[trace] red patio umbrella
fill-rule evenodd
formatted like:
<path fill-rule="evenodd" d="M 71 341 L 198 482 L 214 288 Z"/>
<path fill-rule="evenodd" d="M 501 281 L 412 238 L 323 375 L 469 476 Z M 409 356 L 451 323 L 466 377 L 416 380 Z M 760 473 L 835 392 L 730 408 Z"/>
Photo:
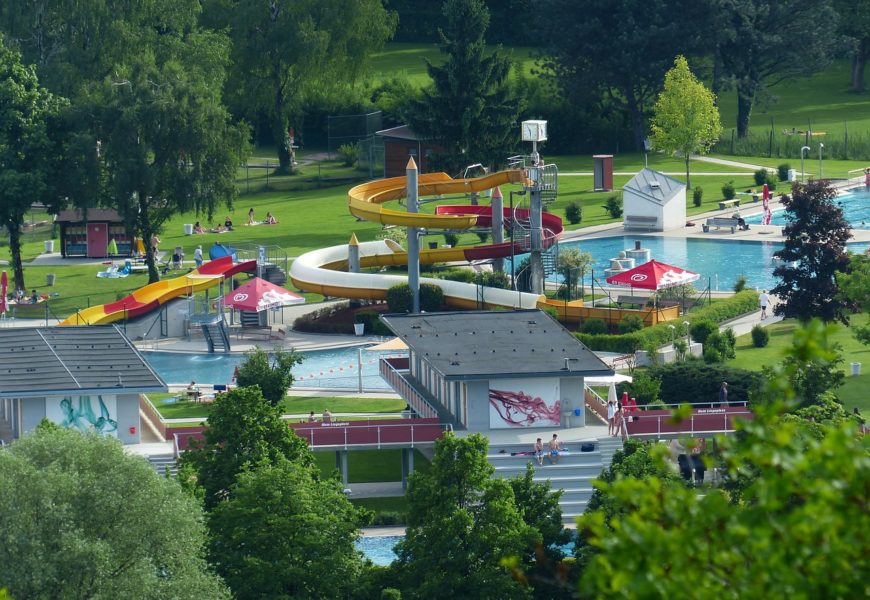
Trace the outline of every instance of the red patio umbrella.
<path fill-rule="evenodd" d="M 653 260 L 631 269 L 608 277 L 606 281 L 613 285 L 650 290 L 658 290 L 694 282 L 700 278 L 699 274 Z"/>
<path fill-rule="evenodd" d="M 305 298 L 260 278 L 255 278 L 229 293 L 225 295 L 223 299 L 225 306 L 244 311 L 258 312 L 272 308 L 294 304 L 305 303 Z"/>

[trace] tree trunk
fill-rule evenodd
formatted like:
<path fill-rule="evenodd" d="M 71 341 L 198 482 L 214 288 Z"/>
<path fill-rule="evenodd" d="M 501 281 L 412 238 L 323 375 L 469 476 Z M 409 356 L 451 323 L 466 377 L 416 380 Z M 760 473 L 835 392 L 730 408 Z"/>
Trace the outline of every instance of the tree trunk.
<path fill-rule="evenodd" d="M 156 263 L 157 259 L 151 241 L 152 237 L 155 233 L 148 211 L 147 195 L 142 191 L 138 192 L 139 202 L 139 220 L 143 243 L 145 250 L 145 256 L 146 264 L 148 269 L 149 283 L 154 283 L 160 281 L 160 275 Z"/>
<path fill-rule="evenodd" d="M 738 103 L 737 124 L 737 132 L 739 138 L 744 138 L 748 136 L 751 112 L 757 89 L 757 84 L 753 81 L 741 80 L 737 86 Z"/>
<path fill-rule="evenodd" d="M 273 75 L 273 83 L 275 90 L 275 95 L 273 109 L 273 136 L 277 151 L 279 162 L 279 172 L 288 174 L 292 173 L 292 158 L 289 137 L 287 120 L 284 116 L 284 112 L 285 96 L 283 92 L 280 77 L 280 73 L 276 69 Z"/>
<path fill-rule="evenodd" d="M 26 292 L 27 289 L 25 283 L 21 253 L 21 225 L 22 219 L 16 215 L 6 221 L 6 226 L 9 233 L 13 275 L 15 289 L 20 289 Z"/>
<path fill-rule="evenodd" d="M 687 193 L 691 193 L 692 188 L 690 182 L 690 152 L 687 152 L 685 156 L 686 174 L 686 186 Z"/>
<path fill-rule="evenodd" d="M 644 148 L 645 131 L 644 127 L 645 125 L 643 113 L 633 93 L 628 93 L 626 97 L 626 102 L 630 115 L 635 146 L 636 150 L 642 152 Z"/>
<path fill-rule="evenodd" d="M 850 91 L 857 92 L 862 92 L 865 90 L 864 75 L 865 67 L 867 60 L 870 55 L 870 39 L 865 38 L 861 40 L 858 48 L 852 57 L 851 74 L 851 80 Z"/>

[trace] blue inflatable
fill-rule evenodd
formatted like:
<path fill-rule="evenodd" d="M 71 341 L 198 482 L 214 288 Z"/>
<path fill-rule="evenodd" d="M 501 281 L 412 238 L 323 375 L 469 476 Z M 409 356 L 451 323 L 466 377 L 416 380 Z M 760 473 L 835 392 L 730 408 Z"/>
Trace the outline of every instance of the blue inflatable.
<path fill-rule="evenodd" d="M 213 260 L 227 256 L 232 256 L 233 261 L 237 262 L 236 250 L 235 248 L 226 246 L 216 241 L 209 251 L 209 256 L 211 260 Z"/>

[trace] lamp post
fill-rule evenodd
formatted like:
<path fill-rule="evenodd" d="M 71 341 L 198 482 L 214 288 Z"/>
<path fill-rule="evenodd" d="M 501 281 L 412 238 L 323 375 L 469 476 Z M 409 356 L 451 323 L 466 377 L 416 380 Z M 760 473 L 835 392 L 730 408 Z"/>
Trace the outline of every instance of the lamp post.
<path fill-rule="evenodd" d="M 819 179 L 822 179 L 822 157 L 824 145 L 825 144 L 821 143 L 819 145 Z"/>
<path fill-rule="evenodd" d="M 686 330 L 687 343 L 689 350 L 690 351 L 691 351 L 691 347 L 690 326 L 690 322 L 684 320 L 683 325 L 685 326 Z"/>
<path fill-rule="evenodd" d="M 807 153 L 812 149 L 808 146 L 803 146 L 801 149 L 801 181 L 804 182 L 806 178 L 804 168 L 804 163 L 805 153 Z"/>
<path fill-rule="evenodd" d="M 676 334 L 676 328 L 673 324 L 669 324 L 668 327 L 671 331 L 672 339 L 672 346 L 675 342 Z"/>

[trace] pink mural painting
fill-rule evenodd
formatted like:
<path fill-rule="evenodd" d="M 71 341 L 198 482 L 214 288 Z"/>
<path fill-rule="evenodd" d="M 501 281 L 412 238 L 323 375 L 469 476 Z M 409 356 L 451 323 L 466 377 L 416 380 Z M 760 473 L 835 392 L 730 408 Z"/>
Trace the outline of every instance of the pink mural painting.
<path fill-rule="evenodd" d="M 555 400 L 554 404 L 549 404 L 541 398 L 530 395 L 521 391 L 517 392 L 505 390 L 489 389 L 489 398 L 491 409 L 491 425 L 506 427 L 541 427 L 558 426 L 560 422 L 560 400 Z M 497 425 L 493 422 L 495 414 L 504 422 Z"/>

